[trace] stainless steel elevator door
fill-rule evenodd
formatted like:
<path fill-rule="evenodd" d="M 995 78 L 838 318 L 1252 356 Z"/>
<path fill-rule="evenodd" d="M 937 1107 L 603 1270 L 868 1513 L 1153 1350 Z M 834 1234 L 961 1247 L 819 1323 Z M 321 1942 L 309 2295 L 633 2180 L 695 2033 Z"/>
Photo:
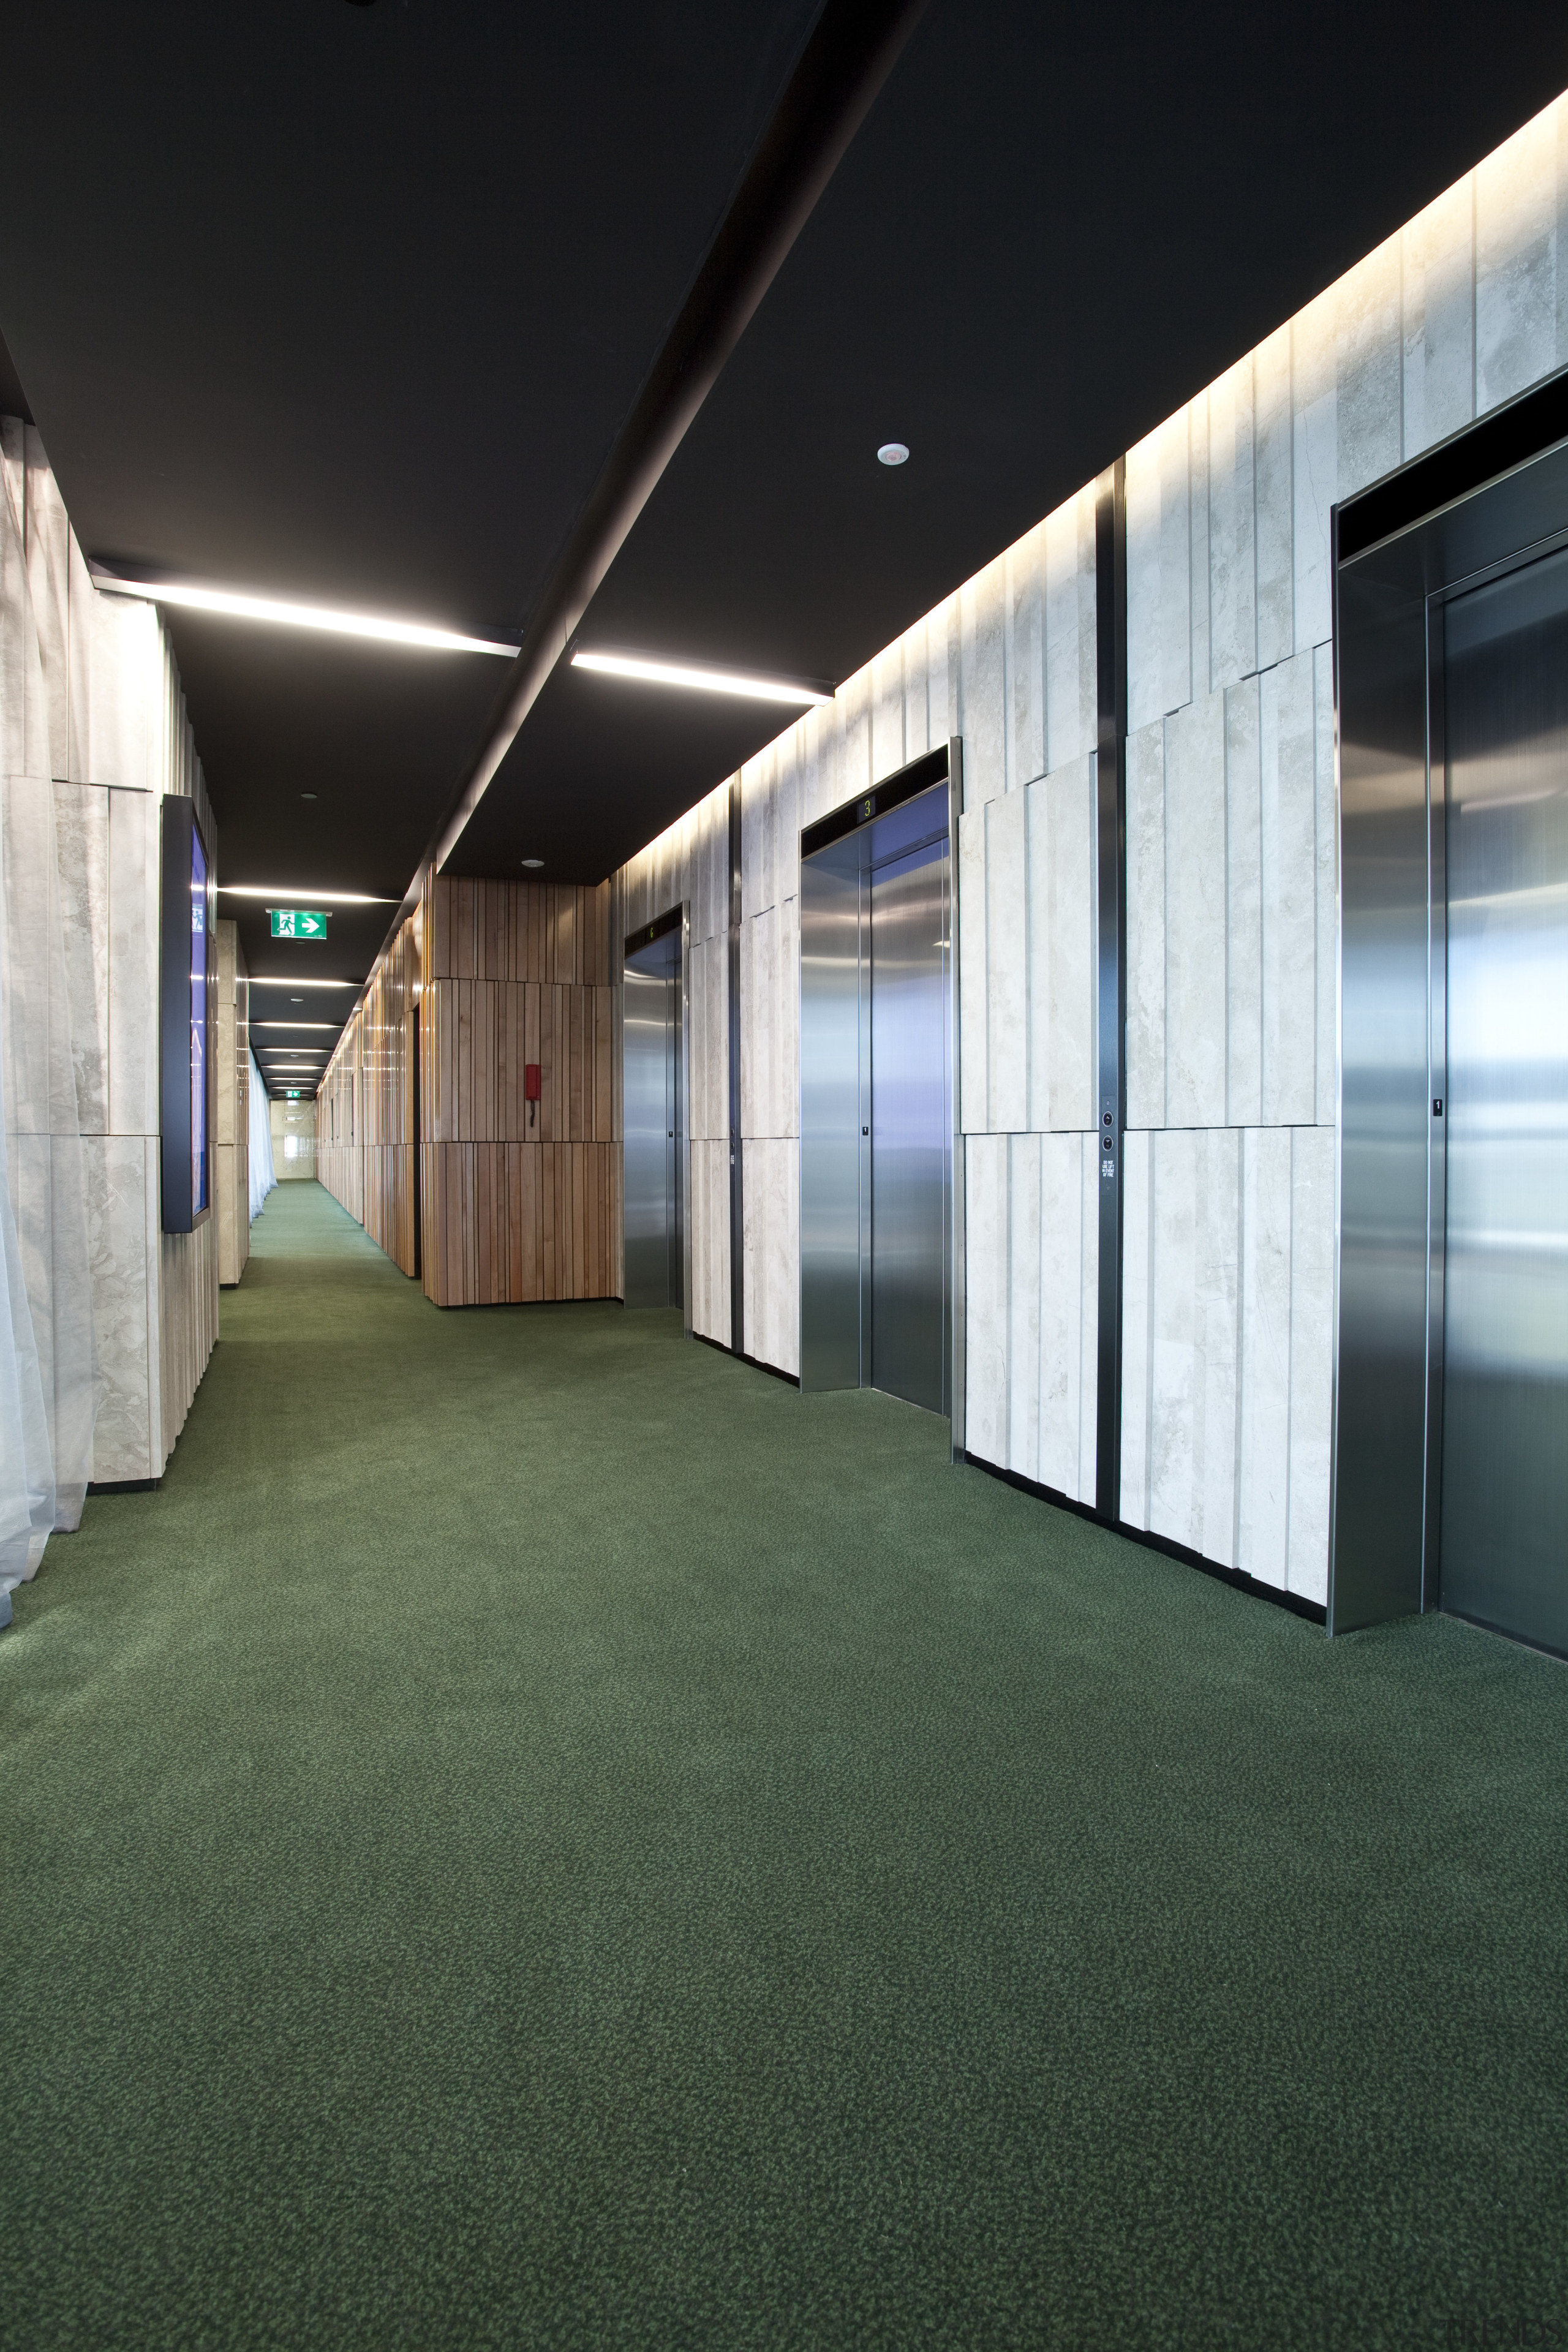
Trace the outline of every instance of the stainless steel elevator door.
<path fill-rule="evenodd" d="M 626 966 L 624 1008 L 624 1299 L 627 1308 L 683 1306 L 679 1124 L 679 987 L 678 950 L 672 971 L 669 950 L 662 940 Z"/>
<path fill-rule="evenodd" d="M 870 1384 L 936 1412 L 947 1412 L 946 1281 L 949 1101 L 946 1029 L 949 855 L 943 842 L 874 869 L 870 877 Z"/>
<path fill-rule="evenodd" d="M 1444 724 L 1447 772 L 1447 1082 L 1440 1597 L 1443 1607 L 1532 1642 L 1568 1653 L 1568 551 L 1541 561 L 1450 602 L 1444 614 Z"/>

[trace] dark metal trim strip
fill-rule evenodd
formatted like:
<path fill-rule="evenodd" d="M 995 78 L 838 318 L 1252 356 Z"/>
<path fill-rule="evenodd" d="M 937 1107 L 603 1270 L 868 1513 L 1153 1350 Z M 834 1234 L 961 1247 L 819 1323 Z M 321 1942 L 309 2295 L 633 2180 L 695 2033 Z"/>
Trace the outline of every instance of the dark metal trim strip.
<path fill-rule="evenodd" d="M 641 927 L 634 933 L 624 935 L 624 957 L 628 958 L 671 931 L 679 929 L 684 919 L 684 901 L 672 907 L 647 926 Z"/>
<path fill-rule="evenodd" d="M 948 778 L 952 772 L 950 747 L 943 744 L 878 782 L 871 790 L 837 807 L 800 832 L 800 856 L 805 859 Z"/>
<path fill-rule="evenodd" d="M 1539 456 L 1568 438 L 1568 370 L 1563 370 L 1471 424 L 1340 505 L 1336 510 L 1334 568 Z"/>
<path fill-rule="evenodd" d="M 1096 1511 L 1112 1521 L 1120 1516 L 1124 1182 L 1125 1057 L 1127 602 L 1125 459 L 1119 457 L 1096 484 L 1096 619 L 1098 702 L 1096 872 L 1097 1094 L 1100 1119 Z"/>

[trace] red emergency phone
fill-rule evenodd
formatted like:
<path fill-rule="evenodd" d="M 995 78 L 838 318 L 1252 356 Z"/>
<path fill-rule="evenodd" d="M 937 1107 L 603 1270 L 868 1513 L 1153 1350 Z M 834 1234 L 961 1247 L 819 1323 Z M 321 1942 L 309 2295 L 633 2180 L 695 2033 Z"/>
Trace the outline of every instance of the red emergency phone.
<path fill-rule="evenodd" d="M 534 1107 L 541 1098 L 541 1065 L 530 1063 L 525 1065 L 524 1075 L 524 1097 L 529 1105 L 529 1123 L 531 1128 L 534 1125 L 535 1118 Z"/>

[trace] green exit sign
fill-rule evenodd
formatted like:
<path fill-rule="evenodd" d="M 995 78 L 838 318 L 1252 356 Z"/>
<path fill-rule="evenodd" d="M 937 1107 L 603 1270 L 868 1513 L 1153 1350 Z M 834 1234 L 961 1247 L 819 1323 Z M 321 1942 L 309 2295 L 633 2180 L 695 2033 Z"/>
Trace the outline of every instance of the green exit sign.
<path fill-rule="evenodd" d="M 271 918 L 271 936 L 322 940 L 328 937 L 328 916 L 324 911 L 285 908 L 269 909 Z"/>

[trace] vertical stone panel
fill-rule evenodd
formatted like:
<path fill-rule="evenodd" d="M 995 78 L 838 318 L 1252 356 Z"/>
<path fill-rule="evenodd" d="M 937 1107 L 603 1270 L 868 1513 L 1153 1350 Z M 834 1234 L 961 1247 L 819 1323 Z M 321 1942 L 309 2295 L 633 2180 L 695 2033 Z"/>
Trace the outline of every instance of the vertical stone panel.
<path fill-rule="evenodd" d="M 1261 679 L 1260 808 L 1262 1030 L 1261 1121 L 1268 1126 L 1311 1123 L 1316 1114 L 1317 1018 L 1319 996 L 1317 900 L 1315 655 L 1305 655 L 1281 665 Z"/>
<path fill-rule="evenodd" d="M 1045 1480 L 1040 1465 L 1042 1430 L 1042 1318 L 1046 1305 L 1041 1263 L 1045 1235 L 1042 1210 L 1041 1138 L 1035 1134 L 1014 1135 L 1007 1139 L 1008 1254 L 1006 1296 L 1006 1451 L 996 1458 L 1001 1465 L 1032 1479 Z"/>
<path fill-rule="evenodd" d="M 1054 1134 L 1040 1139 L 1037 1343 L 1036 1458 L 1038 1481 L 1079 1500 L 1093 1501 L 1097 1296 L 1096 1292 L 1098 1179 L 1086 1185 L 1085 1170 L 1098 1154 L 1094 1139 L 1080 1134 Z"/>
<path fill-rule="evenodd" d="M 1261 1115 L 1263 921 L 1259 716 L 1258 681 L 1253 677 L 1226 692 L 1226 1119 L 1232 1126 L 1257 1123 Z"/>
<path fill-rule="evenodd" d="M 1166 729 L 1165 792 L 1165 852 L 1166 1118 L 1172 1126 L 1218 1127 L 1225 1123 L 1226 971 L 1226 785 L 1225 697 L 1219 694 L 1194 704 L 1171 720 Z"/>
<path fill-rule="evenodd" d="M 1045 526 L 1041 523 L 1009 549 L 1005 555 L 1005 684 L 1006 698 L 1005 789 L 1016 793 L 1045 771 L 1047 755 L 1044 584 Z"/>
<path fill-rule="evenodd" d="M 1239 1231 L 1239 1136 L 1232 1129 L 1168 1132 L 1153 1139 L 1152 1289 L 1150 1430 L 1150 1520 L 1152 1530 L 1185 1544 L 1223 1565 L 1234 1565 L 1237 1383 L 1237 1263 Z"/>
<path fill-rule="evenodd" d="M 989 1124 L 987 1089 L 987 1013 L 989 985 L 985 824 L 985 810 L 983 804 L 966 812 L 960 820 L 957 904 L 960 971 L 961 1080 L 961 1124 L 964 1132 L 983 1132 Z"/>
<path fill-rule="evenodd" d="M 1150 1527 L 1153 1274 L 1153 1134 L 1130 1130 L 1125 1139 L 1123 1174 L 1122 1349 L 1121 1517 L 1130 1525 L 1145 1530 Z"/>
<path fill-rule="evenodd" d="M 1332 1388 L 1335 1137 L 1325 1128 L 1292 1130 L 1289 1518 L 1288 1582 L 1289 1590 L 1319 1602 L 1326 1601 L 1331 1466 Z"/>
<path fill-rule="evenodd" d="M 1475 368 L 1475 176 L 1468 174 L 1428 206 L 1401 233 L 1403 364 L 1403 454 L 1407 460 L 1470 422 L 1474 412 Z"/>
<path fill-rule="evenodd" d="M 1083 1129 L 1094 1121 L 1093 847 L 1095 760 L 1089 755 L 1027 789 L 1028 941 L 1025 992 L 1029 1015 L 1027 1123 L 1037 1130 Z"/>
<path fill-rule="evenodd" d="M 1253 1129 L 1241 1138 L 1241 1224 L 1240 1450 L 1237 1492 L 1237 1566 L 1263 1581 L 1283 1588 L 1287 1579 L 1290 1397 L 1291 1265 L 1291 1136 L 1289 1129 Z"/>
<path fill-rule="evenodd" d="M 1336 308 L 1335 495 L 1342 500 L 1395 468 L 1401 463 L 1403 346 L 1401 326 L 1400 240 L 1396 236 L 1388 239 L 1338 281 Z"/>
<path fill-rule="evenodd" d="M 1337 497 L 1336 349 L 1337 290 L 1331 289 L 1299 311 L 1290 323 L 1293 404 L 1292 427 L 1292 596 L 1295 629 L 1293 650 L 1301 651 L 1329 638 L 1331 604 L 1330 550 L 1331 509 Z"/>
<path fill-rule="evenodd" d="M 1129 731 L 1185 706 L 1193 693 L 1191 480 L 1189 414 L 1184 407 L 1126 455 Z"/>
<path fill-rule="evenodd" d="M 1257 659 L 1260 669 L 1280 661 L 1293 651 L 1295 641 L 1293 569 L 1293 466 L 1291 332 L 1288 324 L 1265 340 L 1254 354 L 1254 392 Z"/>
<path fill-rule="evenodd" d="M 1207 400 L 1210 521 L 1209 544 L 1209 598 L 1211 617 L 1210 689 L 1226 687 L 1254 672 L 1258 659 L 1254 359 L 1250 353 L 1210 385 Z"/>
<path fill-rule="evenodd" d="M 1021 1130 L 1028 1126 L 1028 996 L 1026 983 L 1028 954 L 1027 793 L 1021 792 L 993 801 L 977 818 L 984 826 L 985 905 L 986 1066 L 985 1126 L 991 1130 Z"/>
<path fill-rule="evenodd" d="M 961 723 L 964 740 L 966 807 L 975 808 L 1005 793 L 1007 787 L 1005 676 L 1006 558 L 1001 556 L 960 590 Z"/>
<path fill-rule="evenodd" d="M 1480 163 L 1475 173 L 1476 278 L 1476 410 L 1481 415 L 1561 365 L 1568 350 L 1568 275 L 1563 250 L 1568 107 L 1559 99 Z"/>
<path fill-rule="evenodd" d="M 1097 588 L 1093 487 L 1089 486 L 1048 517 L 1045 524 L 1045 568 L 1046 769 L 1051 773 L 1094 751 L 1098 732 L 1098 689 L 1096 622 Z"/>
<path fill-rule="evenodd" d="M 1127 762 L 1127 971 L 1126 986 L 1127 1123 L 1131 1129 L 1163 1127 L 1166 1116 L 1166 950 L 1165 721 L 1157 720 L 1129 739 Z"/>
<path fill-rule="evenodd" d="M 903 652 L 901 640 L 874 657 L 869 667 L 870 699 L 870 765 L 874 780 L 894 773 L 905 764 Z"/>
<path fill-rule="evenodd" d="M 964 1142 L 967 1225 L 966 1270 L 966 1449 L 988 1462 L 1005 1467 L 1009 1432 L 1007 1356 L 1010 1298 L 1008 1183 L 1008 1139 L 972 1134 Z"/>

